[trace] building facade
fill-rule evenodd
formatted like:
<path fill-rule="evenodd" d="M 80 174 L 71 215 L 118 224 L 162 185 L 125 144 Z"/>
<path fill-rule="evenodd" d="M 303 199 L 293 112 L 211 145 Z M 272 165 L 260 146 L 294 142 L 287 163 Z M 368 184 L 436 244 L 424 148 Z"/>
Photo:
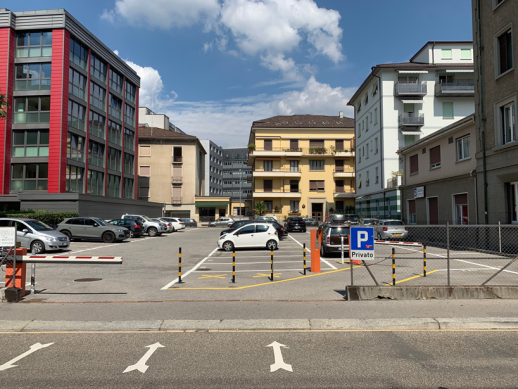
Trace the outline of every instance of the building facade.
<path fill-rule="evenodd" d="M 209 140 L 200 140 L 207 153 L 207 157 L 205 160 L 205 175 L 206 179 L 205 184 L 205 196 L 223 196 L 223 148 L 217 145 L 213 142 Z"/>
<path fill-rule="evenodd" d="M 138 195 L 140 200 L 163 204 L 163 216 L 193 218 L 196 213 L 196 196 L 204 196 L 205 184 L 205 165 L 206 151 L 196 137 L 164 129 L 151 127 L 139 127 L 139 150 Z"/>
<path fill-rule="evenodd" d="M 516 112 L 518 100 L 518 74 L 516 69 L 518 46 L 518 8 L 515 1 L 503 0 L 490 0 L 484 1 L 472 0 L 473 15 L 476 86 L 475 90 L 477 137 L 477 166 L 479 197 L 478 215 L 481 223 L 518 223 L 518 135 L 516 120 Z"/>
<path fill-rule="evenodd" d="M 63 9 L 35 11 L 12 12 L 4 8 L 0 12 L 0 92 L 7 96 L 7 117 L 0 119 L 0 148 L 2 155 L 0 162 L 0 200 L 6 209 L 26 208 L 25 199 L 30 196 L 32 209 L 45 209 L 55 207 L 65 210 L 83 208 L 86 213 L 89 207 L 79 207 L 78 202 L 93 196 L 92 201 L 98 203 L 107 198 L 126 200 L 124 208 L 138 207 L 138 203 L 130 203 L 136 199 L 136 156 L 139 88 L 140 80 L 136 72 Z"/>
<path fill-rule="evenodd" d="M 401 183 L 402 160 L 396 155 L 397 150 L 414 142 L 474 112 L 474 83 L 472 42 L 428 42 L 408 62 L 376 65 L 350 101 L 355 111 L 356 135 L 356 210 L 362 217 L 392 218 L 401 219 L 401 199 L 398 187 Z"/>
<path fill-rule="evenodd" d="M 138 110 L 139 114 L 139 124 L 138 122 L 139 127 L 154 127 L 172 131 L 175 132 L 184 133 L 182 130 L 172 123 L 167 115 L 163 114 L 157 114 L 150 109 L 146 107 L 141 106 Z"/>
<path fill-rule="evenodd" d="M 355 188 L 354 154 L 354 119 L 344 117 L 341 112 L 339 116 L 305 115 L 277 116 L 253 122 L 249 140 L 250 153 L 247 164 L 252 167 L 253 181 L 253 208 L 258 201 L 264 201 L 269 214 L 279 214 L 278 219 L 283 219 L 289 216 L 309 216 L 321 221 L 330 213 L 344 212 L 354 206 Z"/>
<path fill-rule="evenodd" d="M 473 114 L 402 148 L 397 153 L 403 157 L 403 178 L 401 188 L 402 217 L 406 224 L 433 225 L 449 223 L 459 225 L 478 224 L 476 208 L 477 200 L 477 181 L 475 152 L 476 148 L 476 137 L 474 115 Z"/>
<path fill-rule="evenodd" d="M 248 165 L 248 148 L 245 146 L 241 147 L 223 148 L 223 195 L 231 197 L 233 206 L 232 213 L 233 216 L 242 216 L 247 217 L 252 216 L 252 168 Z"/>

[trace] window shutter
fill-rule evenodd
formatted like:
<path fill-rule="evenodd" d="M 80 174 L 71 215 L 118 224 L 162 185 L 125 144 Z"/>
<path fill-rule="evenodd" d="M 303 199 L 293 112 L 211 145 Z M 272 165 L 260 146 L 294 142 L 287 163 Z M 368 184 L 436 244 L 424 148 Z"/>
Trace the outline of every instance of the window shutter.
<path fill-rule="evenodd" d="M 149 197 L 149 187 L 140 187 L 139 190 L 139 197 Z"/>
<path fill-rule="evenodd" d="M 297 150 L 298 148 L 298 140 L 290 140 L 290 149 L 293 150 Z"/>
<path fill-rule="evenodd" d="M 454 117 L 453 106 L 453 102 L 443 102 L 443 118 L 452 118 Z"/>
<path fill-rule="evenodd" d="M 320 180 L 318 181 L 317 182 L 317 189 L 320 190 L 325 190 L 325 182 L 324 180 Z"/>
<path fill-rule="evenodd" d="M 335 145 L 335 149 L 343 150 L 344 148 L 344 141 L 342 140 L 336 140 Z"/>
<path fill-rule="evenodd" d="M 310 190 L 317 190 L 317 181 L 313 180 L 310 180 Z"/>
<path fill-rule="evenodd" d="M 264 141 L 264 150 L 273 150 L 272 144 L 272 140 L 271 139 L 267 139 L 265 140 Z"/>
<path fill-rule="evenodd" d="M 344 180 L 337 180 L 335 181 L 336 185 L 336 192 L 339 193 L 343 192 L 344 188 Z"/>
<path fill-rule="evenodd" d="M 430 149 L 430 163 L 431 167 L 440 166 L 441 161 L 440 150 L 440 146 L 437 146 Z"/>
<path fill-rule="evenodd" d="M 271 180 L 264 180 L 264 191 L 267 192 L 272 192 L 273 188 L 273 181 Z"/>
<path fill-rule="evenodd" d="M 419 171 L 418 164 L 418 156 L 417 154 L 410 157 L 410 172 L 411 174 L 416 173 Z"/>
<path fill-rule="evenodd" d="M 140 170 L 139 175 L 142 176 L 150 176 L 150 166 L 140 166 Z"/>
<path fill-rule="evenodd" d="M 415 200 L 411 200 L 408 202 L 409 208 L 409 213 L 412 214 L 416 214 L 416 202 Z"/>
<path fill-rule="evenodd" d="M 182 187 L 180 186 L 173 186 L 173 198 L 177 199 L 181 199 L 182 195 Z"/>
<path fill-rule="evenodd" d="M 324 140 L 310 140 L 310 147 L 314 147 L 317 148 L 321 147 L 325 147 Z"/>
<path fill-rule="evenodd" d="M 455 198 L 455 205 L 465 205 L 468 203 L 468 199 L 467 194 L 460 194 L 454 196 Z"/>

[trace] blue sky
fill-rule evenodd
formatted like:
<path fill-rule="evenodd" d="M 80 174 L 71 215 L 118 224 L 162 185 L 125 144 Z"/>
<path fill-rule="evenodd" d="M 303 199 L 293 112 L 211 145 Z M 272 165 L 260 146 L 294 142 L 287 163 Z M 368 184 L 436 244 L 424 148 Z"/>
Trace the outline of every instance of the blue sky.
<path fill-rule="evenodd" d="M 210 139 L 223 146 L 246 145 L 252 121 L 276 115 L 309 114 L 337 115 L 340 110 L 353 117 L 352 110 L 345 105 L 375 64 L 406 61 L 429 40 L 472 40 L 471 0 L 237 0 L 100 0 L 78 1 L 74 0 L 18 1 L 4 0 L 3 6 L 13 11 L 49 8 L 64 8 L 136 70 L 142 78 L 141 103 L 159 113 L 166 113 L 174 123 L 188 133 L 203 139 Z"/>

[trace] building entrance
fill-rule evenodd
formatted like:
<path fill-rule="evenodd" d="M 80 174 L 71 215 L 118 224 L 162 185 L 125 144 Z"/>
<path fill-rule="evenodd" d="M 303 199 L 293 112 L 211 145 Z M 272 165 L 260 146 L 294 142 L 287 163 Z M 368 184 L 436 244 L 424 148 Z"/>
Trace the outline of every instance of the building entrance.
<path fill-rule="evenodd" d="M 316 220 L 319 224 L 320 223 L 323 221 L 323 203 L 312 203 L 311 208 L 312 206 L 312 218 Z"/>

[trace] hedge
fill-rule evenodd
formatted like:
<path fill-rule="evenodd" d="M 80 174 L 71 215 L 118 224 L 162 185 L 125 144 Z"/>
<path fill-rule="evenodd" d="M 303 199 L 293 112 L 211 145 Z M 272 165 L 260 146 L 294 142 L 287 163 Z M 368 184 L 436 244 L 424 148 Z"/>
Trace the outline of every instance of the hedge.
<path fill-rule="evenodd" d="M 66 218 L 78 217 L 80 215 L 76 212 L 57 212 L 39 211 L 35 211 L 29 210 L 27 211 L 14 211 L 0 212 L 0 217 L 26 218 L 35 219 L 40 221 L 50 226 L 57 225 L 60 223 Z"/>

